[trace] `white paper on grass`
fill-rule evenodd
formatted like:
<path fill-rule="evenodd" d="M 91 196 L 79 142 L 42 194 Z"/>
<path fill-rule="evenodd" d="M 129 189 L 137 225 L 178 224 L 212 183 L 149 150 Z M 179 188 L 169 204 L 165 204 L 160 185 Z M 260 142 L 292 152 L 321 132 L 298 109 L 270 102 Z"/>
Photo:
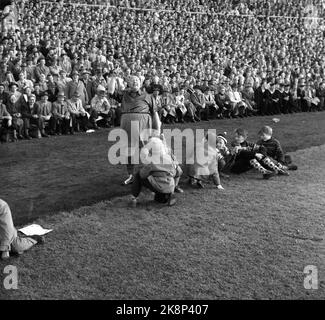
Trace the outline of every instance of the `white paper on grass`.
<path fill-rule="evenodd" d="M 45 229 L 41 227 L 42 226 L 35 224 L 31 224 L 33 225 L 30 225 L 20 229 L 18 230 L 27 236 L 39 235 L 40 236 L 44 235 L 54 230 L 52 229 Z"/>

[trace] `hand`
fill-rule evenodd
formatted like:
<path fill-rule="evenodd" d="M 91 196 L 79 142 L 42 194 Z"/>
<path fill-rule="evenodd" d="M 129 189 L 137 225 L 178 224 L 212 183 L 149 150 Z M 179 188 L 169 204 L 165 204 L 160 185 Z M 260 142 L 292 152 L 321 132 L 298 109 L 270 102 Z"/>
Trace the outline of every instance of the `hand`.
<path fill-rule="evenodd" d="M 218 185 L 217 188 L 219 190 L 224 190 L 223 186 L 222 185 Z"/>
<path fill-rule="evenodd" d="M 263 154 L 259 153 L 255 153 L 257 154 L 255 156 L 257 160 L 261 160 L 263 158 Z"/>
<path fill-rule="evenodd" d="M 236 155 L 241 149 L 241 147 L 239 146 L 235 146 L 233 150 L 233 151 Z"/>
<path fill-rule="evenodd" d="M 37 117 L 38 119 L 38 115 L 32 115 L 32 117 L 36 119 Z"/>

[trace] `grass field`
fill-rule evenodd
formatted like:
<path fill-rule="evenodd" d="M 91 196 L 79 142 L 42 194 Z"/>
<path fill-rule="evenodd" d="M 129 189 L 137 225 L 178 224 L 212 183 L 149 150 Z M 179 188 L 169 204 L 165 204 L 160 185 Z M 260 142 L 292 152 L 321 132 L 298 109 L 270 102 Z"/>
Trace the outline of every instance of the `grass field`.
<path fill-rule="evenodd" d="M 27 141 L 0 145 L 0 197 L 10 203 L 16 224 L 21 224 L 32 221 L 36 218 L 42 216 L 51 216 L 55 213 L 62 211 L 68 211 L 86 205 L 91 205 L 101 201 L 111 199 L 119 195 L 127 194 L 128 189 L 119 185 L 126 174 L 124 166 L 113 166 L 108 163 L 107 156 L 109 146 L 107 129 L 90 135 L 80 134 L 74 136 L 54 137 L 47 139 Z M 202 122 L 195 124 L 192 128 L 216 128 L 220 133 L 226 131 L 230 135 L 236 127 L 244 127 L 248 129 L 252 140 L 257 139 L 257 133 L 260 127 L 267 124 L 271 124 L 287 152 L 325 144 L 325 112 L 320 113 L 298 114 L 281 116 L 281 121 L 275 125 L 272 121 L 272 117 L 256 117 L 243 119 Z M 186 128 L 189 124 L 183 124 L 179 128 Z"/>
<path fill-rule="evenodd" d="M 109 167 L 106 157 L 108 147 L 107 132 L 99 132 L 95 134 L 20 143 L 0 146 L 1 189 L 0 196 L 12 205 L 16 221 L 34 220 L 46 227 L 54 228 L 45 245 L 37 247 L 19 258 L 14 258 L 9 262 L 19 268 L 19 290 L 7 292 L 0 287 L 0 297 L 11 299 L 87 298 L 108 299 L 235 299 L 294 299 L 325 298 L 325 197 L 324 186 L 325 164 L 325 120 L 325 113 L 283 115 L 279 123 L 273 125 L 277 135 L 300 168 L 289 177 L 278 177 L 266 182 L 253 172 L 222 181 L 226 191 L 220 192 L 210 186 L 203 191 L 185 188 L 185 194 L 178 196 L 178 205 L 172 208 L 162 207 L 153 203 L 149 195 L 144 195 L 138 209 L 128 208 L 126 195 L 129 189 L 120 187 L 119 183 L 124 176 L 124 167 Z M 196 124 L 196 127 L 211 128 L 229 132 L 239 126 L 245 126 L 252 133 L 250 138 L 255 139 L 257 130 L 264 124 L 271 124 L 271 117 L 228 120 Z M 316 265 L 319 271 L 319 290 L 308 291 L 303 288 L 303 271 L 306 265 Z M 0 261 L 0 271 L 6 265 Z"/>

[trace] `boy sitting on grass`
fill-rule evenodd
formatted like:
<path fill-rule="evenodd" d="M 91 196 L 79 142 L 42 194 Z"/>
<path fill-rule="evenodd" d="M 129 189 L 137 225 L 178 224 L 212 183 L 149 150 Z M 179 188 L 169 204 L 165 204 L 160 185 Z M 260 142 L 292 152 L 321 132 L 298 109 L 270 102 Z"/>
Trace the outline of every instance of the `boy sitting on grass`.
<path fill-rule="evenodd" d="M 280 168 L 284 170 L 297 170 L 298 168 L 297 166 L 291 163 L 291 158 L 289 155 L 285 155 L 281 146 L 280 142 L 276 139 L 272 137 L 273 133 L 273 129 L 268 126 L 264 126 L 259 132 L 260 140 L 256 144 L 264 147 L 266 151 L 266 155 L 267 155 L 271 162 L 271 163 L 265 163 L 272 169 L 272 163 Z"/>
<path fill-rule="evenodd" d="M 222 134 L 218 134 L 217 136 L 216 147 L 218 154 L 218 169 L 220 177 L 226 178 L 230 177 L 223 172 L 227 169 L 226 168 L 231 156 L 231 154 L 227 146 L 228 141 L 227 141 L 226 137 L 226 133 Z"/>
<path fill-rule="evenodd" d="M 235 130 L 235 140 L 233 144 L 233 148 L 232 153 L 234 158 L 230 170 L 232 173 L 239 174 L 246 172 L 253 168 L 262 174 L 264 179 L 269 179 L 274 176 L 278 174 L 285 175 L 289 175 L 286 170 L 278 166 L 267 156 L 267 152 L 265 147 L 261 145 L 255 144 L 247 141 L 248 133 L 245 129 L 240 128 Z"/>

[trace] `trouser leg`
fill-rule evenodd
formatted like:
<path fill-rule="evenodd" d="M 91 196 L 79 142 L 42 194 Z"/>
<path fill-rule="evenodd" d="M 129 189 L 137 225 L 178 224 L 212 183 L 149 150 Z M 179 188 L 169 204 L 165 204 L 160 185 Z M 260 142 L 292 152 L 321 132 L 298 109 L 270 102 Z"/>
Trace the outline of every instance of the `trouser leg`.
<path fill-rule="evenodd" d="M 132 185 L 132 194 L 136 199 L 140 194 L 143 186 L 156 193 L 157 192 L 153 187 L 148 180 L 149 179 L 142 179 L 139 172 L 135 174 L 134 181 Z"/>
<path fill-rule="evenodd" d="M 263 167 L 256 159 L 254 159 L 250 160 L 250 162 L 251 166 L 259 172 L 263 174 L 267 174 L 268 172 L 268 170 Z"/>
<path fill-rule="evenodd" d="M 12 241 L 17 237 L 17 231 L 15 228 L 13 223 L 11 211 L 9 205 L 4 201 L 0 199 L 0 251 L 10 251 Z"/>

